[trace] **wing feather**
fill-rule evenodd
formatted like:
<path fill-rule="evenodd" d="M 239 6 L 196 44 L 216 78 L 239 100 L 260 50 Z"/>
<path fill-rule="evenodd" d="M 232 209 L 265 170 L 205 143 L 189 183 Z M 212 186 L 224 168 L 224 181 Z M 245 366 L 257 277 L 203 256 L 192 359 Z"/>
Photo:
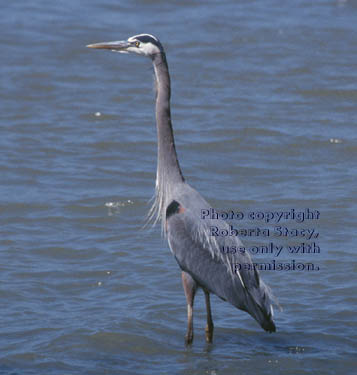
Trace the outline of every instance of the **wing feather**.
<path fill-rule="evenodd" d="M 172 207 L 169 215 L 166 220 L 166 228 L 169 245 L 181 269 L 190 274 L 200 286 L 223 299 L 228 301 L 236 307 L 249 313 L 261 324 L 264 329 L 271 331 L 275 331 L 275 326 L 272 320 L 272 307 L 270 291 L 260 278 L 258 272 L 253 265 L 250 255 L 246 252 L 224 253 L 221 246 L 234 246 L 238 249 L 243 246 L 239 238 L 235 236 L 225 237 L 214 237 L 210 235 L 210 226 L 214 225 L 220 229 L 229 229 L 228 224 L 222 220 L 201 220 L 198 211 L 184 205 L 184 196 L 181 201 L 177 199 L 176 211 L 172 213 Z M 236 264 L 248 265 L 237 270 Z M 208 204 L 200 196 L 203 204 Z"/>

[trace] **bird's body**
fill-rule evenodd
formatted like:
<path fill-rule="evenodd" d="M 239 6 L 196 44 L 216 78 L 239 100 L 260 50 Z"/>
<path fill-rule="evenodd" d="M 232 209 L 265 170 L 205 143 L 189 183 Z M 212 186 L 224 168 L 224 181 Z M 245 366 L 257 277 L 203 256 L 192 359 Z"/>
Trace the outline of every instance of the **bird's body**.
<path fill-rule="evenodd" d="M 198 287 L 202 287 L 206 292 L 214 294 L 238 308 L 251 314 L 266 331 L 275 331 L 275 326 L 272 317 L 272 310 L 270 292 L 260 277 L 248 253 L 243 251 L 226 252 L 222 249 L 242 249 L 243 245 L 237 236 L 210 236 L 210 227 L 217 227 L 220 232 L 229 230 L 229 226 L 225 221 L 217 219 L 202 218 L 202 212 L 210 210 L 211 206 L 198 192 L 186 183 L 182 183 L 169 200 L 172 200 L 166 211 L 166 232 L 170 248 L 180 267 L 183 271 L 189 274 L 196 283 Z"/>
<path fill-rule="evenodd" d="M 248 253 L 243 251 L 225 252 L 221 249 L 233 248 L 240 249 L 243 245 L 237 236 L 214 237 L 210 235 L 210 227 L 215 226 L 221 230 L 230 228 L 225 221 L 217 219 L 201 219 L 202 210 L 210 210 L 210 206 L 198 192 L 185 182 L 177 159 L 171 122 L 170 105 L 170 78 L 165 54 L 162 45 L 156 37 L 148 34 L 141 34 L 133 37 L 124 42 L 113 42 L 88 45 L 92 48 L 107 49 L 124 53 L 131 52 L 144 55 L 150 57 L 154 67 L 157 91 L 156 100 L 156 114 L 158 141 L 158 158 L 156 182 L 156 195 L 151 215 L 162 222 L 163 232 L 167 237 L 170 248 L 182 271 L 182 279 L 188 307 L 188 328 L 186 336 L 186 343 L 191 343 L 193 339 L 193 302 L 197 288 L 201 287 L 204 291 L 206 300 L 207 316 L 206 338 L 208 342 L 212 342 L 213 330 L 209 294 L 213 293 L 234 306 L 249 313 L 266 330 L 272 332 L 276 330 L 273 318 L 272 297 L 268 288 L 261 279 Z"/>

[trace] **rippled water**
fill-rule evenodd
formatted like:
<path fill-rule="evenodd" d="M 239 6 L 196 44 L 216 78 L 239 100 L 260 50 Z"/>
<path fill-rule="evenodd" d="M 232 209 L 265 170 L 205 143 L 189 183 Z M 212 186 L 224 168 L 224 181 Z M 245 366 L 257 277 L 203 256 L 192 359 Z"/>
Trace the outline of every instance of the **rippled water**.
<path fill-rule="evenodd" d="M 356 132 L 357 62 L 357 7 L 355 1 L 238 2 L 138 1 L 47 2 L 49 1 L 11 2 L 2 6 L 1 29 L 0 154 L 1 272 L 0 374 L 354 374 L 356 363 L 356 279 L 357 263 L 355 255 L 357 147 Z M 148 59 L 85 49 L 87 43 L 123 39 L 144 31 L 159 36 L 167 51 L 173 87 L 172 114 L 179 158 L 186 179 L 218 209 L 244 211 L 320 210 L 321 218 L 315 223 L 283 222 L 289 228 L 317 228 L 320 254 L 295 255 L 297 261 L 313 261 L 320 267 L 320 271 L 261 272 L 284 308 L 276 314 L 277 333 L 270 335 L 262 331 L 251 317 L 213 296 L 212 300 L 215 334 L 212 346 L 204 343 L 205 307 L 201 292 L 195 303 L 195 340 L 192 348 L 185 348 L 186 308 L 178 267 L 158 229 L 143 228 L 154 188 L 156 161 L 156 134 L 154 126 L 152 72 Z M 267 239 L 245 237 L 246 246 L 265 243 Z M 292 243 L 292 238 L 273 239 L 285 247 Z M 291 254 L 283 253 L 277 260 L 291 262 Z M 252 227 L 252 222 L 245 220 L 241 227 Z"/>

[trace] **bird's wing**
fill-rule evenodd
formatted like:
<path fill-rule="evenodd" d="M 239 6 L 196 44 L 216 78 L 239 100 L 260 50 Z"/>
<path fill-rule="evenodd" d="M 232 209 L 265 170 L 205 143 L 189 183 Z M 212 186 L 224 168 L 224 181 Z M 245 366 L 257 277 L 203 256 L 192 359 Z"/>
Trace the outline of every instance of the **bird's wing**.
<path fill-rule="evenodd" d="M 238 237 L 234 236 L 220 237 L 210 237 L 210 220 L 204 220 L 199 217 L 197 211 L 185 206 L 183 198 L 183 203 L 173 200 L 168 206 L 166 212 L 166 229 L 169 245 L 181 269 L 188 273 L 204 288 L 241 309 L 248 312 L 267 330 L 273 330 L 272 309 L 269 290 L 260 278 L 257 269 L 253 266 L 249 253 L 239 251 L 226 253 L 222 251 L 222 246 L 239 249 L 243 246 Z M 230 230 L 228 224 L 222 220 L 214 220 L 214 225 L 222 229 Z"/>

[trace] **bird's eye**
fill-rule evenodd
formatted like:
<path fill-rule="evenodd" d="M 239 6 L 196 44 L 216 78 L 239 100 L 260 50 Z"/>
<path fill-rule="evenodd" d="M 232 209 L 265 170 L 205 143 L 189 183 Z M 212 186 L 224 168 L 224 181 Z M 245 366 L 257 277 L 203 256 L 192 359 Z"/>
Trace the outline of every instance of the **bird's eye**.
<path fill-rule="evenodd" d="M 139 47 L 140 46 L 140 42 L 138 41 L 136 41 L 135 44 L 136 47 Z"/>

